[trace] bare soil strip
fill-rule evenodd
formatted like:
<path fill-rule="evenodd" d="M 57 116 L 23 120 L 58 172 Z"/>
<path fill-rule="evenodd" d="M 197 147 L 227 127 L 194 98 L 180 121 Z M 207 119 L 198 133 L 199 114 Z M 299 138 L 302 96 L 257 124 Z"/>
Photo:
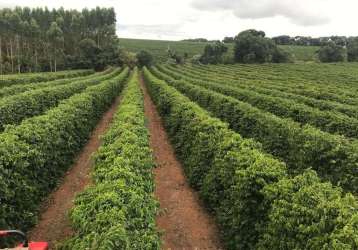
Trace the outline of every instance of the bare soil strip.
<path fill-rule="evenodd" d="M 185 178 L 181 165 L 176 158 L 158 114 L 155 107 L 148 94 L 142 78 L 140 78 L 141 87 L 143 91 L 144 95 L 145 114 L 148 121 L 148 128 L 150 132 L 150 144 L 153 151 L 156 163 L 158 167 L 155 170 L 155 182 L 156 186 L 155 195 L 160 203 L 160 213 L 157 218 L 157 225 L 159 229 L 164 231 L 163 238 L 163 249 L 179 250 L 206 249 L 222 249 L 219 239 L 219 234 L 215 222 L 203 207 L 195 191 L 190 187 Z"/>
<path fill-rule="evenodd" d="M 72 207 L 75 196 L 85 188 L 90 182 L 90 174 L 92 162 L 91 157 L 94 152 L 98 149 L 101 143 L 100 136 L 104 134 L 109 127 L 111 122 L 120 102 L 120 97 L 117 98 L 110 108 L 101 119 L 93 132 L 89 140 L 63 179 L 63 180 L 59 187 L 50 195 L 48 199 L 44 202 L 41 215 L 38 224 L 33 228 L 29 234 L 31 241 L 48 241 L 51 249 L 55 248 L 56 243 L 66 239 L 71 236 L 72 232 L 71 225 L 69 220 L 68 213 Z"/>

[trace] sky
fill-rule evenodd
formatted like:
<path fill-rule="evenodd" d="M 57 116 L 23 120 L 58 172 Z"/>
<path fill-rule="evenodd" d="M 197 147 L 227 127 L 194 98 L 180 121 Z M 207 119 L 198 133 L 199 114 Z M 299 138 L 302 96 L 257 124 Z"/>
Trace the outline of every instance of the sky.
<path fill-rule="evenodd" d="M 45 0 L 0 0 L 0 8 L 20 6 L 58 8 L 62 6 L 67 9 L 93 8 L 97 6 L 106 7 L 114 7 L 117 14 L 117 33 L 119 37 L 168 40 L 177 40 L 202 37 L 209 39 L 222 39 L 226 36 L 234 36 L 243 30 L 252 28 L 265 31 L 268 36 L 287 35 L 294 36 L 298 35 L 315 37 L 335 35 L 358 36 L 358 30 L 355 26 L 358 22 L 358 16 L 355 12 L 358 8 L 358 0 L 88 0 L 84 1 L 68 0 L 55 1 Z"/>

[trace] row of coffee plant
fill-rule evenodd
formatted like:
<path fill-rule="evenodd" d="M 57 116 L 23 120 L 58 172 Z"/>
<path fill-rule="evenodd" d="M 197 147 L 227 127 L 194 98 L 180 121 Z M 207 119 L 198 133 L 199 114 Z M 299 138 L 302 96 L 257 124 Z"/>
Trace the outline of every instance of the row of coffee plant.
<path fill-rule="evenodd" d="M 149 138 L 144 115 L 143 95 L 139 87 L 137 69 L 135 69 L 127 86 L 123 92 L 121 103 L 116 113 L 110 128 L 103 138 L 103 143 L 94 158 L 94 167 L 92 177 L 93 184 L 77 197 L 70 216 L 75 230 L 75 235 L 63 245 L 61 249 L 75 249 L 79 250 L 98 249 L 160 249 L 160 238 L 155 226 L 155 218 L 158 209 L 158 205 L 153 196 L 154 189 L 153 172 L 154 164 L 149 144 Z"/>
<path fill-rule="evenodd" d="M 26 74 L 4 75 L 0 75 L 0 88 L 1 88 L 15 84 L 18 84 L 34 82 L 41 82 L 71 77 L 89 75 L 87 74 L 91 74 L 95 71 L 91 70 L 71 70 L 67 71 L 52 72 L 32 73 Z"/>
<path fill-rule="evenodd" d="M 308 125 L 303 126 L 289 119 L 284 119 L 256 108 L 247 103 L 242 102 L 211 90 L 182 81 L 169 80 L 167 75 L 161 73 L 153 68 L 152 70 L 158 77 L 166 78 L 166 82 L 176 88 L 191 99 L 224 121 L 229 123 L 231 128 L 238 132 L 243 136 L 247 138 L 252 138 L 261 143 L 264 149 L 287 163 L 289 172 L 293 174 L 301 173 L 308 168 L 312 167 L 323 178 L 330 181 L 336 185 L 342 186 L 345 190 L 350 191 L 356 194 L 358 185 L 357 165 L 358 159 L 358 141 L 354 140 L 349 140 L 344 137 L 330 134 L 319 130 Z"/>
<path fill-rule="evenodd" d="M 40 203 L 56 185 L 60 178 L 72 163 L 76 155 L 87 141 L 91 132 L 106 109 L 110 106 L 114 99 L 121 91 L 130 70 L 124 69 L 120 74 L 104 80 L 100 83 L 87 89 L 81 93 L 76 94 L 62 102 L 58 106 L 48 110 L 45 114 L 27 119 L 17 126 L 11 126 L 4 132 L 0 134 L 0 198 L 1 202 L 0 211 L 0 228 L 16 228 L 25 231 L 35 223 Z"/>
<path fill-rule="evenodd" d="M 162 117 L 164 124 L 175 149 L 176 154 L 183 164 L 185 172 L 191 184 L 198 190 L 201 197 L 216 216 L 221 229 L 227 249 L 355 249 L 357 245 L 357 219 L 358 203 L 351 194 L 343 194 L 341 189 L 333 186 L 328 182 L 322 182 L 313 170 L 308 170 L 291 178 L 284 163 L 263 152 L 260 144 L 252 140 L 244 139 L 238 134 L 229 129 L 228 125 L 210 116 L 209 114 L 165 82 L 157 78 L 144 68 L 144 76 L 151 95 Z"/>

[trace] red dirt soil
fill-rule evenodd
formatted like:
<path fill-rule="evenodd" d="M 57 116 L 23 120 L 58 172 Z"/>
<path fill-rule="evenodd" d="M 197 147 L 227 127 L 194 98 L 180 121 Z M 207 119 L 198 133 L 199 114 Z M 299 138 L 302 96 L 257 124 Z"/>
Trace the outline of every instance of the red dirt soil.
<path fill-rule="evenodd" d="M 220 243 L 218 230 L 214 221 L 204 208 L 200 201 L 196 192 L 190 187 L 185 178 L 181 165 L 176 158 L 173 150 L 168 139 L 160 118 L 143 82 L 143 78 L 141 76 L 140 81 L 144 96 L 145 114 L 148 121 L 148 127 L 150 134 L 150 144 L 156 161 L 157 167 L 154 171 L 155 175 L 155 184 L 156 186 L 155 195 L 160 203 L 160 213 L 157 217 L 156 222 L 159 229 L 164 231 L 162 238 L 163 242 L 163 249 L 179 250 L 206 249 L 223 249 Z"/>
<path fill-rule="evenodd" d="M 120 97 L 117 97 L 115 101 L 110 108 L 101 119 L 92 133 L 89 140 L 69 170 L 64 177 L 62 182 L 58 188 L 52 193 L 42 206 L 42 212 L 38 224 L 29 232 L 29 239 L 32 241 L 47 241 L 50 245 L 50 249 L 54 249 L 57 243 L 64 240 L 72 235 L 72 229 L 68 214 L 73 205 L 73 201 L 75 197 L 79 192 L 83 191 L 86 186 L 90 184 L 90 174 L 92 162 L 91 157 L 94 152 L 98 149 L 101 143 L 100 136 L 104 134 L 109 127 L 115 113 L 120 102 Z"/>

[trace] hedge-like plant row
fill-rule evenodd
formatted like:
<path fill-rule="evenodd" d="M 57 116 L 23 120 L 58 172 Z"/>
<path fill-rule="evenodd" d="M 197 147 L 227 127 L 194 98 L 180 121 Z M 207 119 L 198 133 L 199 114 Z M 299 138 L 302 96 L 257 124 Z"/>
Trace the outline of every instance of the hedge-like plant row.
<path fill-rule="evenodd" d="M 52 87 L 52 86 L 34 90 L 27 91 L 19 94 L 0 99 L 0 131 L 3 131 L 8 124 L 19 124 L 23 119 L 41 114 L 52 107 L 56 106 L 60 101 L 84 90 L 88 87 L 98 84 L 102 81 L 109 79 L 120 73 L 120 69 L 117 69 L 107 74 L 100 75 L 93 78 L 76 81 L 68 84 Z"/>
<path fill-rule="evenodd" d="M 296 65 L 290 68 L 290 66 L 284 67 L 281 66 L 280 71 L 275 71 L 274 67 L 271 67 L 267 65 L 251 66 L 236 65 L 234 66 L 220 66 L 198 67 L 194 67 L 205 72 L 209 71 L 214 74 L 229 77 L 234 79 L 238 78 L 241 80 L 249 79 L 256 80 L 260 80 L 260 82 L 270 82 L 276 84 L 277 86 L 281 86 L 293 88 L 308 89 L 341 95 L 350 98 L 358 98 L 358 89 L 356 84 L 357 80 L 356 75 L 355 77 L 353 68 L 349 68 L 349 73 L 344 74 L 344 78 L 339 72 L 338 67 L 340 66 L 336 65 L 328 72 L 323 73 L 316 69 L 320 65 L 314 65 L 308 66 L 314 70 L 309 75 L 305 75 L 304 72 L 296 68 L 300 65 Z M 322 79 L 326 79 L 323 82 Z"/>
<path fill-rule="evenodd" d="M 110 105 L 115 97 L 120 93 L 128 74 L 128 69 L 124 69 L 122 73 L 95 86 L 89 87 L 83 92 L 75 95 L 64 101 L 54 108 L 41 115 L 24 120 L 20 125 L 8 127 L 5 132 L 0 134 L 0 228 L 15 228 L 26 231 L 35 221 L 39 203 L 56 185 L 59 179 L 73 161 L 75 155 L 83 146 L 102 114 Z"/>
<path fill-rule="evenodd" d="M 230 77 L 220 76 L 220 74 L 213 75 L 211 71 L 202 69 L 202 71 L 187 66 L 181 67 L 168 66 L 161 65 L 157 68 L 178 80 L 181 79 L 193 83 L 199 80 L 201 81 L 205 81 L 225 87 L 227 86 L 231 88 L 248 90 L 271 97 L 277 97 L 292 101 L 313 107 L 314 109 L 323 111 L 329 111 L 330 115 L 334 116 L 336 115 L 341 116 L 341 114 L 357 119 L 358 117 L 358 111 L 356 106 L 352 105 L 324 99 L 318 99 L 297 94 L 289 93 L 285 89 L 277 90 L 277 83 L 261 82 L 262 81 L 256 82 L 244 80 L 230 79 Z"/>
<path fill-rule="evenodd" d="M 265 78 L 264 75 L 258 73 L 251 75 L 247 78 L 241 77 L 242 71 L 235 72 L 231 72 L 232 76 L 228 73 L 223 73 L 219 71 L 212 71 L 207 69 L 198 67 L 194 67 L 196 71 L 202 70 L 200 71 L 204 74 L 207 74 L 211 72 L 218 78 L 221 74 L 225 79 L 229 79 L 236 80 L 240 85 L 240 81 L 245 81 L 249 80 L 253 84 L 258 84 L 282 91 L 295 94 L 314 98 L 320 100 L 324 100 L 335 101 L 344 104 L 354 105 L 357 106 L 358 104 L 357 96 L 358 96 L 357 90 L 355 87 L 351 87 L 350 92 L 340 89 L 340 87 L 333 87 L 329 88 L 324 86 L 318 87 L 312 86 L 311 83 L 303 84 L 295 86 L 286 81 L 287 82 L 274 81 L 269 78 Z"/>
<path fill-rule="evenodd" d="M 283 84 L 288 84 L 296 87 L 308 84 L 309 86 L 326 89 L 333 92 L 338 89 L 339 93 L 347 94 L 348 96 L 355 97 L 357 96 L 358 90 L 357 86 L 358 80 L 357 76 L 358 72 L 356 63 L 340 63 L 336 64 L 316 64 L 306 65 L 302 64 L 278 65 L 242 65 L 220 65 L 212 67 L 214 69 L 225 70 L 230 74 L 245 71 L 247 77 L 254 76 L 260 73 L 261 78 L 268 78 L 275 82 L 279 82 Z M 328 68 L 322 70 L 322 66 Z M 337 89 L 337 83 L 339 83 L 339 87 Z"/>
<path fill-rule="evenodd" d="M 75 231 L 75 236 L 65 243 L 62 249 L 75 249 L 79 250 L 94 249 L 160 249 L 160 238 L 155 225 L 155 219 L 159 205 L 153 196 L 154 188 L 153 170 L 154 164 L 149 144 L 149 136 L 145 123 L 143 97 L 138 82 L 138 72 L 136 68 L 123 94 L 123 98 L 110 128 L 103 138 L 103 143 L 94 158 L 94 169 L 92 174 L 93 184 L 77 197 L 70 215 Z"/>
<path fill-rule="evenodd" d="M 227 249 L 356 249 L 358 245 L 358 204 L 354 197 L 350 194 L 343 195 L 339 188 L 334 187 L 329 183 L 321 182 L 314 171 L 309 170 L 293 178 L 289 178 L 284 164 L 261 151 L 260 145 L 251 140 L 244 139 L 238 134 L 228 129 L 227 125 L 219 120 L 210 117 L 208 113 L 179 93 L 172 87 L 152 75 L 148 70 L 144 68 L 144 76 L 150 93 L 161 116 L 176 153 L 183 164 L 185 172 L 191 184 L 198 189 L 201 197 L 216 216 L 218 222 L 222 230 L 223 237 Z"/>
<path fill-rule="evenodd" d="M 274 97 L 279 97 L 287 99 L 296 101 L 296 102 L 305 104 L 312 107 L 317 108 L 324 111 L 333 111 L 345 114 L 351 117 L 358 118 L 358 110 L 356 106 L 336 102 L 327 100 L 319 100 L 314 98 L 285 92 L 285 91 L 276 90 L 272 88 L 273 83 L 271 85 L 263 86 L 260 84 L 254 84 L 250 82 L 246 81 L 238 81 L 213 77 L 190 69 L 187 70 L 182 67 L 169 66 L 161 67 L 159 69 L 166 69 L 172 72 L 182 76 L 180 79 L 185 78 L 185 80 L 189 80 L 189 79 L 193 82 L 198 78 L 222 85 L 227 86 L 238 88 L 243 88 L 247 89 L 263 94 Z"/>
<path fill-rule="evenodd" d="M 343 187 L 346 190 L 358 194 L 358 141 L 354 140 L 349 140 L 343 137 L 323 132 L 308 125 L 303 126 L 289 119 L 281 118 L 256 108 L 248 104 L 235 99 L 198 86 L 181 81 L 173 81 L 167 80 L 167 83 L 173 86 L 192 100 L 211 112 L 216 116 L 224 121 L 229 123 L 231 128 L 238 132 L 243 136 L 247 138 L 253 138 L 261 143 L 266 151 L 285 161 L 288 165 L 290 173 L 295 174 L 300 173 L 311 166 L 321 177 Z M 159 72 L 152 69 L 155 74 Z"/>
<path fill-rule="evenodd" d="M 65 78 L 77 76 L 83 76 L 94 73 L 95 72 L 91 69 L 92 70 L 70 70 L 68 71 L 50 72 L 33 73 L 25 74 L 5 75 L 1 75 L 0 80 L 0 88 L 1 88 L 15 84 L 18 84 L 34 82 L 41 82 L 48 81 Z"/>
<path fill-rule="evenodd" d="M 313 97 L 297 94 L 290 92 L 290 84 L 283 85 L 279 82 L 260 80 L 260 76 L 253 76 L 249 79 L 242 79 L 238 76 L 244 73 L 241 71 L 236 73 L 233 77 L 223 74 L 223 72 L 219 73 L 215 71 L 215 73 L 208 69 L 192 67 L 184 66 L 186 67 L 181 67 L 165 66 L 164 68 L 175 72 L 181 74 L 185 75 L 185 77 L 194 78 L 200 77 L 202 80 L 206 80 L 233 87 L 249 89 L 259 93 L 293 100 L 323 110 L 336 111 L 357 118 L 358 116 L 358 111 L 354 105 L 328 99 L 317 99 Z M 343 99 L 345 95 L 338 97 L 337 90 L 333 91 L 336 99 Z M 302 88 L 301 84 L 298 88 Z M 323 86 L 323 93 L 325 90 Z M 318 92 L 322 91 L 320 88 Z"/>
<path fill-rule="evenodd" d="M 241 88 L 233 87 L 197 78 L 191 81 L 193 84 L 201 86 L 229 96 L 252 105 L 263 110 L 270 112 L 280 117 L 292 118 L 293 120 L 303 124 L 308 124 L 327 132 L 346 136 L 347 137 L 358 138 L 358 119 L 353 118 L 343 114 L 328 111 L 324 111 L 302 104 L 296 102 L 292 100 L 278 97 L 274 97 L 258 93 L 254 91 Z"/>
<path fill-rule="evenodd" d="M 98 76 L 103 75 L 109 73 L 115 69 L 111 67 L 104 71 L 94 74 L 90 74 L 83 76 L 72 76 L 61 79 L 37 83 L 37 82 L 33 83 L 23 84 L 11 85 L 13 86 L 5 87 L 0 89 L 0 98 L 17 94 L 19 94 L 26 91 L 38 89 L 46 87 L 62 85 L 76 81 L 94 78 Z"/>

